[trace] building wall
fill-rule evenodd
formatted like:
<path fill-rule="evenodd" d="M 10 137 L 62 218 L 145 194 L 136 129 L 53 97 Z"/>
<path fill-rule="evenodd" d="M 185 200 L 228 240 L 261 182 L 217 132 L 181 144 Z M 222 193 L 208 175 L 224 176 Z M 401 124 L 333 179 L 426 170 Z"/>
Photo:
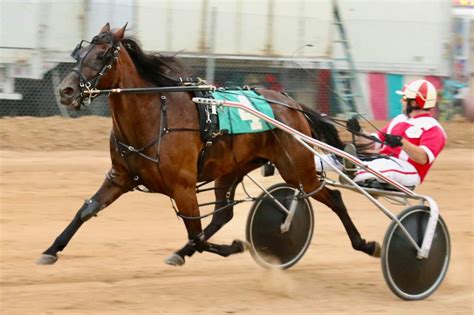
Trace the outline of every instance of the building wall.
<path fill-rule="evenodd" d="M 128 21 L 129 33 L 137 35 L 147 50 L 196 54 L 239 55 L 291 58 L 295 57 L 314 58 L 327 58 L 341 55 L 333 41 L 337 39 L 337 32 L 331 24 L 333 20 L 331 2 L 327 0 L 160 0 L 72 0 L 68 1 L 46 0 L 1 0 L 0 50 L 2 61 L 15 61 L 18 51 L 2 49 L 12 47 L 41 50 L 42 57 L 48 61 L 65 61 L 74 45 L 82 39 L 90 39 L 108 21 L 115 27 L 120 27 Z M 392 71 L 446 75 L 449 63 L 447 57 L 451 27 L 450 1 L 446 0 L 338 0 L 341 14 L 351 45 L 357 68 L 367 71 Z"/>
<path fill-rule="evenodd" d="M 108 21 L 114 27 L 120 27 L 128 21 L 128 34 L 135 34 L 141 40 L 144 50 L 177 53 L 188 58 L 195 57 L 211 60 L 216 57 L 222 60 L 214 71 L 221 81 L 223 73 L 235 79 L 232 70 L 241 65 L 239 74 L 250 71 L 246 64 L 255 64 L 260 74 L 278 72 L 281 84 L 310 105 L 319 106 L 325 111 L 336 113 L 339 109 L 336 97 L 321 87 L 330 85 L 330 75 L 322 61 L 343 56 L 337 30 L 333 26 L 331 1 L 327 0 L 144 0 L 0 0 L 0 78 L 0 82 L 7 82 L 9 87 L 16 86 L 10 78 L 30 78 L 41 79 L 60 63 L 71 62 L 70 51 L 82 39 L 90 39 Z M 440 82 L 452 73 L 451 42 L 451 4 L 449 0 L 337 0 L 351 47 L 361 85 L 364 102 L 371 105 L 363 108 L 368 118 L 384 119 L 392 117 L 398 110 L 398 101 L 392 92 L 409 79 L 430 76 Z M 291 69 L 320 70 L 318 80 L 327 82 L 322 84 L 298 74 L 296 79 L 289 76 Z"/>

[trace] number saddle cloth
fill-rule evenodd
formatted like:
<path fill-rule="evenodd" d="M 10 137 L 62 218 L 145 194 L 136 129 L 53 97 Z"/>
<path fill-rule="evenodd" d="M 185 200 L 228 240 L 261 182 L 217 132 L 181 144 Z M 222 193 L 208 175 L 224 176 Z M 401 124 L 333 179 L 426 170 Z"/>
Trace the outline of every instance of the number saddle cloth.
<path fill-rule="evenodd" d="M 219 131 L 223 134 L 238 134 L 264 132 L 275 128 L 273 125 L 239 108 L 234 108 L 223 106 L 217 107 Z M 241 103 L 251 107 L 273 119 L 274 117 L 273 111 L 267 100 L 253 90 L 231 89 L 223 89 L 212 92 L 212 98 L 219 100 L 224 100 Z"/>

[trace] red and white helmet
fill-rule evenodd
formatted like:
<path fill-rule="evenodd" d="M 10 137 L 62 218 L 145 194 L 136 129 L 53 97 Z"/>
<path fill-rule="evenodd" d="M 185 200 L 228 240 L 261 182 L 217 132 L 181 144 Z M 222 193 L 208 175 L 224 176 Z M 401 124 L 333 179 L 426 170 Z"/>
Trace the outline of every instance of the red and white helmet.
<path fill-rule="evenodd" d="M 401 91 L 396 91 L 397 94 L 402 95 L 409 99 L 415 99 L 416 103 L 420 108 L 425 109 L 431 108 L 436 105 L 437 97 L 437 93 L 436 89 L 433 84 L 426 80 L 421 79 L 419 80 L 411 81 L 405 85 Z"/>

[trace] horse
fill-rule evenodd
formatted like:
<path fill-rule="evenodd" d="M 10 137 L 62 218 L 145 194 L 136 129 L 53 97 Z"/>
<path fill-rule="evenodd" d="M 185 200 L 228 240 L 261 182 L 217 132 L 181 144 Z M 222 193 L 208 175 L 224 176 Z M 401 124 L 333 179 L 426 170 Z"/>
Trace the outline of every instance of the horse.
<path fill-rule="evenodd" d="M 198 184 L 205 181 L 215 181 L 216 209 L 232 200 L 237 186 L 246 174 L 260 167 L 269 161 L 273 163 L 286 183 L 307 192 L 317 191 L 312 197 L 332 209 L 342 222 L 354 249 L 373 256 L 379 256 L 380 248 L 378 243 L 364 240 L 353 223 L 343 202 L 339 191 L 322 186 L 316 171 L 313 154 L 300 144 L 289 134 L 277 129 L 259 133 L 217 136 L 206 150 L 205 160 L 198 164 L 200 154 L 206 145 L 200 135 L 197 105 L 192 101 L 193 93 L 184 91 L 141 94 L 109 94 L 108 98 L 112 121 L 110 140 L 111 167 L 98 191 L 83 204 L 69 224 L 37 261 L 38 264 L 54 264 L 58 258 L 58 252 L 62 251 L 83 224 L 122 195 L 141 185 L 151 192 L 164 194 L 172 198 L 183 220 L 188 236 L 188 242 L 164 261 L 169 265 L 180 266 L 196 252 L 209 252 L 224 256 L 242 252 L 246 249 L 246 242 L 235 240 L 229 245 L 212 244 L 209 239 L 234 216 L 232 205 L 214 213 L 211 221 L 203 230 L 201 222 L 196 190 Z M 60 100 L 63 105 L 79 109 L 84 99 L 86 89 L 162 87 L 177 86 L 180 62 L 176 56 L 167 56 L 157 53 L 145 53 L 136 39 L 125 35 L 126 25 L 113 31 L 108 22 L 87 46 L 82 41 L 73 53 L 77 61 L 76 65 L 62 81 L 59 87 Z M 335 127 L 323 119 L 321 115 L 280 92 L 262 88 L 257 92 L 271 103 L 276 119 L 307 135 L 316 137 L 335 147 L 342 148 L 343 144 Z M 163 116 L 166 112 L 168 128 L 163 134 Z"/>

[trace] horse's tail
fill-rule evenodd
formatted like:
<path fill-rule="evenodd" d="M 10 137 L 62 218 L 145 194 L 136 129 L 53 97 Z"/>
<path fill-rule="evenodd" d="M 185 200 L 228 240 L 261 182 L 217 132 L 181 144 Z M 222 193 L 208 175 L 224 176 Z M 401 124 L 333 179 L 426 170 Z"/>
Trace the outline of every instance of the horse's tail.
<path fill-rule="evenodd" d="M 306 118 L 310 124 L 313 136 L 314 137 L 332 146 L 342 150 L 344 146 L 340 138 L 337 130 L 333 122 L 323 115 L 301 104 L 300 104 L 303 108 Z"/>

